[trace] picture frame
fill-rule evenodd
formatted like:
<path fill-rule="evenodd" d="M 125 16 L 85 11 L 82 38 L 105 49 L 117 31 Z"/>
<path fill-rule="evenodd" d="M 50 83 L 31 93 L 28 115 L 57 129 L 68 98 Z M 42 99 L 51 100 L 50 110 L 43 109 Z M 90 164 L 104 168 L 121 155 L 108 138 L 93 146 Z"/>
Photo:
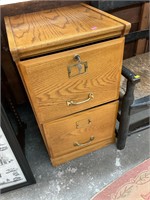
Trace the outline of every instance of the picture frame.
<path fill-rule="evenodd" d="M 3 193 L 19 188 L 36 183 L 35 179 L 32 172 L 27 160 L 24 155 L 15 134 L 10 122 L 4 109 L 2 105 L 1 106 L 1 117 L 0 138 L 0 193 Z"/>

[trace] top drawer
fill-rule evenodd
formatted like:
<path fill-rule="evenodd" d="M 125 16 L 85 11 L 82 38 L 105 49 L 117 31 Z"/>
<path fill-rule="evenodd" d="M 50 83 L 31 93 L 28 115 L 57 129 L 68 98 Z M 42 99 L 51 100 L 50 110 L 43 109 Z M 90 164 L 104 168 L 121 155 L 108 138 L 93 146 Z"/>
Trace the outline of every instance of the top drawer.
<path fill-rule="evenodd" d="M 28 60 L 29 61 L 25 61 L 19 62 L 19 68 L 33 106 L 40 122 L 41 123 L 51 120 L 57 119 L 71 114 L 79 111 L 83 110 L 117 99 L 119 95 L 119 90 L 121 71 L 123 53 L 124 43 L 124 38 L 117 39 L 76 49 L 59 53 Z"/>

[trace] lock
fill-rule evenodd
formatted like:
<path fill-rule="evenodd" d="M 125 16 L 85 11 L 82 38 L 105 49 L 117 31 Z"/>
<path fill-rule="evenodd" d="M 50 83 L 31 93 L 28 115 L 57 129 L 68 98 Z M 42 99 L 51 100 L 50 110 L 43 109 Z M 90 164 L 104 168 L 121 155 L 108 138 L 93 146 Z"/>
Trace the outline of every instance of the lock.
<path fill-rule="evenodd" d="M 87 61 L 81 61 L 80 55 L 76 54 L 73 58 L 73 60 L 74 60 L 78 63 L 70 65 L 68 67 L 68 77 L 70 78 L 78 75 L 83 74 L 87 72 L 88 66 Z"/>

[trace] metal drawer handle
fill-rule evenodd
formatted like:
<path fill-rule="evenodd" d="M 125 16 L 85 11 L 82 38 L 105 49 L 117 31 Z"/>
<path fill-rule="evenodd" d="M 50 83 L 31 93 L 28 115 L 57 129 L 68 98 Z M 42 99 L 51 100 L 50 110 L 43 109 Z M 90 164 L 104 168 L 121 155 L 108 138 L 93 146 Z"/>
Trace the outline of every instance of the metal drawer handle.
<path fill-rule="evenodd" d="M 74 145 L 75 146 L 84 146 L 88 145 L 95 139 L 94 136 L 91 136 L 89 140 L 90 141 L 88 141 L 84 143 L 75 142 Z"/>
<path fill-rule="evenodd" d="M 66 102 L 68 106 L 73 105 L 79 105 L 87 102 L 93 99 L 94 97 L 93 93 L 89 93 L 88 96 L 88 98 L 82 101 L 78 102 L 72 101 L 74 100 L 69 100 Z"/>

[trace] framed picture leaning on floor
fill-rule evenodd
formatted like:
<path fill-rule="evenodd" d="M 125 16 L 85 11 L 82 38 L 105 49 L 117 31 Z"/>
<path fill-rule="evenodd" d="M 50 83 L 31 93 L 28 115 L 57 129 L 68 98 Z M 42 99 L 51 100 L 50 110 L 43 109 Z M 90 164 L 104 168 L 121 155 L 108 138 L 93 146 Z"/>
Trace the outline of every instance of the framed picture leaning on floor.
<path fill-rule="evenodd" d="M 2 105 L 1 106 L 1 117 L 0 138 L 0 193 L 2 193 L 22 187 L 35 183 L 35 180 L 27 160 L 26 159 L 23 153 L 15 134 L 13 129 L 9 121 L 5 111 Z"/>

